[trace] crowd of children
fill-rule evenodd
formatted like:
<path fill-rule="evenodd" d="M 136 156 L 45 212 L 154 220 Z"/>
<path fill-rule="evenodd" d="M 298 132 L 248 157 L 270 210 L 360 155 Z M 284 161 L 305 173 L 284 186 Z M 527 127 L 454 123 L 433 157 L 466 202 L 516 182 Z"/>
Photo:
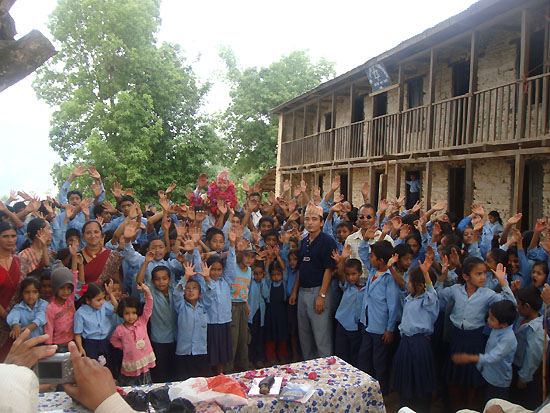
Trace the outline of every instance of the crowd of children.
<path fill-rule="evenodd" d="M 33 337 L 47 332 L 49 344 L 58 344 L 58 351 L 67 351 L 68 342 L 74 341 L 80 353 L 108 366 L 119 383 L 129 385 L 173 381 L 300 360 L 299 314 L 295 303 L 300 267 L 310 243 L 303 225 L 308 216 L 321 215 L 322 232 L 334 239 L 329 298 L 321 310 L 329 313 L 334 326 L 321 334 L 330 337 L 333 353 L 377 379 L 385 396 L 393 387 L 404 404 L 428 412 L 435 390 L 452 408 L 481 406 L 481 401 L 496 397 L 512 400 L 532 409 L 539 405 L 545 340 L 545 308 L 550 302 L 549 270 L 550 224 L 539 218 L 533 231 L 520 232 L 521 213 L 503 223 L 497 211 L 486 212 L 480 204 L 473 204 L 469 215 L 460 220 L 441 202 L 424 212 L 422 200 L 405 207 L 404 196 L 391 203 L 381 199 L 376 207 L 368 201 L 368 189 L 363 191 L 364 204 L 357 208 L 335 194 L 340 185 L 337 177 L 323 199 L 319 189 L 309 192 L 304 181 L 294 189 L 285 181 L 280 198 L 243 184 L 247 200 L 239 207 L 234 186 L 223 172 L 210 185 L 203 174 L 195 191 L 188 193 L 189 203 L 177 203 L 170 197 L 175 185 L 160 191 L 158 205 L 148 205 L 144 213 L 131 190 L 123 191 L 118 183 L 111 189 L 115 203 L 106 201 L 101 178 L 94 168 L 77 167 L 63 186 L 58 199 L 37 200 L 20 191 L 0 206 L 0 290 L 18 287 L 12 298 L 1 295 L 0 320 L 10 330 L 0 347 L 7 345 L 27 328 Z M 92 199 L 85 199 L 78 190 L 69 191 L 74 179 L 87 173 L 94 179 Z M 12 272 L 18 284 L 8 285 Z M 19 264 L 21 276 L 10 267 Z"/>

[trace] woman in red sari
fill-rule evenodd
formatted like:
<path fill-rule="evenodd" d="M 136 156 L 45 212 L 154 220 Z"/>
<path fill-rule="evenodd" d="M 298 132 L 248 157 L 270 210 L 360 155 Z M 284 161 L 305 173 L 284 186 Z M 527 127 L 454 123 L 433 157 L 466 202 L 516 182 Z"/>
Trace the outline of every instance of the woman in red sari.
<path fill-rule="evenodd" d="M 16 304 L 16 293 L 20 283 L 24 277 L 22 272 L 19 258 L 15 256 L 17 235 L 14 225 L 8 222 L 1 222 L 0 225 L 0 362 L 3 362 L 11 347 L 13 341 L 9 336 L 10 328 L 6 322 L 6 318 L 13 305 Z"/>
<path fill-rule="evenodd" d="M 100 224 L 96 221 L 87 221 L 82 228 L 82 236 L 86 245 L 81 251 L 84 261 L 85 280 L 87 284 L 93 282 L 103 284 L 107 282 L 112 278 L 116 279 L 122 284 L 120 268 L 124 257 L 118 252 L 104 248 L 104 238 Z"/>

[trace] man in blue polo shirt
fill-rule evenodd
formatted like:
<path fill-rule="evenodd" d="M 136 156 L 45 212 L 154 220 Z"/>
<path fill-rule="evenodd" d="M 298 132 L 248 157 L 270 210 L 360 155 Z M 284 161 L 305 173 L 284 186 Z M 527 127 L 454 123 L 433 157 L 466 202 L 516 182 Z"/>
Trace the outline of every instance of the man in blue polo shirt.
<path fill-rule="evenodd" d="M 309 203 L 304 218 L 304 225 L 309 234 L 302 242 L 298 265 L 298 271 L 293 291 L 289 301 L 291 305 L 295 305 L 298 296 L 298 306 L 297 313 L 299 337 L 303 355 L 305 360 L 322 357 L 332 356 L 332 319 L 330 311 L 330 284 L 335 263 L 331 257 L 332 251 L 338 248 L 333 238 L 322 232 L 323 218 L 323 212 L 322 207 Z"/>

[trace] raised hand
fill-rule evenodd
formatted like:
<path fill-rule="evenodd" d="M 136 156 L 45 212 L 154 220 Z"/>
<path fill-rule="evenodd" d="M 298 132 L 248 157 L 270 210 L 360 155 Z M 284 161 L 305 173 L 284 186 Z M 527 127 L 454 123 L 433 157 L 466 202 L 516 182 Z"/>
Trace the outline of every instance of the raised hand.
<path fill-rule="evenodd" d="M 380 215 L 386 211 L 388 209 L 389 205 L 388 201 L 385 199 L 384 199 L 379 202 L 379 205 L 377 214 Z"/>
<path fill-rule="evenodd" d="M 510 225 L 514 225 L 518 223 L 521 219 L 522 217 L 522 213 L 518 213 L 508 219 L 507 224 Z"/>
<path fill-rule="evenodd" d="M 190 189 L 186 189 L 188 190 L 185 190 L 184 194 L 187 199 L 190 200 L 192 199 L 194 195 L 192 190 Z"/>
<path fill-rule="evenodd" d="M 537 220 L 534 231 L 539 233 L 543 231 L 546 227 L 547 223 L 545 219 L 537 219 Z"/>
<path fill-rule="evenodd" d="M 496 270 L 492 270 L 492 271 L 499 282 L 500 286 L 505 286 L 507 282 L 506 279 L 506 269 L 501 262 L 497 266 Z"/>
<path fill-rule="evenodd" d="M 395 253 L 394 253 L 390 259 L 389 258 L 387 265 L 389 266 L 387 267 L 392 267 L 397 263 L 399 259 L 399 255 Z"/>
<path fill-rule="evenodd" d="M 424 262 L 422 263 L 419 262 L 419 266 L 422 271 L 424 274 L 428 273 L 430 268 L 433 263 L 433 259 L 427 254 L 426 254 Z"/>
<path fill-rule="evenodd" d="M 340 255 L 342 259 L 347 260 L 351 255 L 351 245 L 349 244 L 345 244 L 347 245 L 344 245 L 341 255 Z"/>
<path fill-rule="evenodd" d="M 406 238 L 410 233 L 411 230 L 409 225 L 407 224 L 403 225 L 402 225 L 400 229 L 400 234 L 399 238 L 402 239 L 406 239 Z"/>
<path fill-rule="evenodd" d="M 230 242 L 230 243 L 234 245 L 236 241 L 237 237 L 237 232 L 236 227 L 235 229 L 233 225 L 228 229 L 228 239 Z"/>
<path fill-rule="evenodd" d="M 300 183 L 300 188 L 302 193 L 305 193 L 307 189 L 307 182 L 306 184 L 305 180 L 301 180 Z"/>
<path fill-rule="evenodd" d="M 447 201 L 443 201 L 436 204 L 432 207 L 435 211 L 440 211 L 444 209 L 447 205 Z"/>
<path fill-rule="evenodd" d="M 96 184 L 97 183 L 92 183 L 91 187 L 95 199 L 98 199 L 101 195 L 103 192 L 103 190 L 100 185 Z"/>
<path fill-rule="evenodd" d="M 23 191 L 18 191 L 17 194 L 24 200 L 28 202 L 32 201 L 33 199 L 30 195 Z"/>
<path fill-rule="evenodd" d="M 209 277 L 211 266 L 208 266 L 206 262 L 201 262 L 201 271 L 198 273 L 201 274 L 204 278 L 206 283 L 209 283 L 210 281 L 210 275 Z"/>
<path fill-rule="evenodd" d="M 124 229 L 123 236 L 127 242 L 129 242 L 135 238 L 138 234 L 140 230 L 139 223 L 135 221 L 129 221 Z"/>
<path fill-rule="evenodd" d="M 42 245 L 47 245 L 49 240 L 51 239 L 51 231 L 47 228 L 42 228 L 40 229 L 39 229 L 35 237 L 36 238 L 37 238 Z"/>
<path fill-rule="evenodd" d="M 104 201 L 102 204 L 102 205 L 106 210 L 112 214 L 116 214 L 117 212 L 116 208 L 113 205 L 110 201 Z"/>
<path fill-rule="evenodd" d="M 333 178 L 331 186 L 332 191 L 336 191 L 340 186 L 341 184 L 340 175 L 337 175 Z"/>
<path fill-rule="evenodd" d="M 250 187 L 248 183 L 247 183 L 245 178 L 243 176 L 242 184 L 242 188 L 247 194 L 250 190 Z"/>
<path fill-rule="evenodd" d="M 81 165 L 80 166 L 76 166 L 72 172 L 72 175 L 75 177 L 79 177 L 84 175 L 86 171 L 86 167 Z"/>
<path fill-rule="evenodd" d="M 195 246 L 198 245 L 201 239 L 202 235 L 201 230 L 199 227 L 195 226 L 191 226 L 188 232 L 191 240 Z"/>
<path fill-rule="evenodd" d="M 225 216 L 225 215 L 228 211 L 228 209 L 226 203 L 224 199 L 219 198 L 217 201 L 217 205 L 218 211 L 219 211 L 221 216 Z"/>
<path fill-rule="evenodd" d="M 164 211 L 168 211 L 170 207 L 169 199 L 166 196 L 164 192 L 165 191 L 160 190 L 158 191 L 159 199 L 159 205 L 160 205 L 162 210 Z"/>
<path fill-rule="evenodd" d="M 377 229 L 374 225 L 363 230 L 363 239 L 368 242 L 369 240 L 373 239 L 376 233 Z"/>
<path fill-rule="evenodd" d="M 548 305 L 550 304 L 550 285 L 547 283 L 545 283 L 541 296 L 545 304 Z"/>
<path fill-rule="evenodd" d="M 142 290 L 146 296 L 150 296 L 151 294 L 149 287 L 144 283 L 140 283 L 135 287 L 139 290 Z"/>
<path fill-rule="evenodd" d="M 85 198 L 81 200 L 80 206 L 82 213 L 89 216 L 89 208 L 92 201 L 92 199 L 90 198 Z"/>
<path fill-rule="evenodd" d="M 287 178 L 283 183 L 283 193 L 290 191 L 292 186 L 289 180 Z"/>
<path fill-rule="evenodd" d="M 66 218 L 70 219 L 74 218 L 76 209 L 73 205 L 69 204 L 66 204 L 65 207 Z"/>
<path fill-rule="evenodd" d="M 394 216 L 390 221 L 392 225 L 394 231 L 399 231 L 402 226 L 402 220 L 401 216 Z"/>
<path fill-rule="evenodd" d="M 449 258 L 450 264 L 454 266 L 455 268 L 460 267 L 460 258 L 458 253 L 456 249 L 452 247 L 451 252 Z"/>
<path fill-rule="evenodd" d="M 165 192 L 167 197 L 170 198 L 170 195 L 172 191 L 176 188 L 176 183 L 171 183 L 166 190 L 166 192 Z"/>
<path fill-rule="evenodd" d="M 363 186 L 362 184 L 361 192 L 364 200 L 369 198 L 370 190 L 370 185 L 368 181 L 364 181 Z"/>
<path fill-rule="evenodd" d="M 337 203 L 336 203 L 332 206 L 331 210 L 335 212 L 339 212 L 342 211 L 343 207 L 343 204 L 339 202 Z"/>
<path fill-rule="evenodd" d="M 127 189 L 123 191 L 124 195 L 128 195 L 134 198 L 135 198 L 135 196 L 132 188 L 127 188 Z"/>
<path fill-rule="evenodd" d="M 88 168 L 88 170 L 89 176 L 99 181 L 101 180 L 101 177 L 99 173 L 94 166 L 92 166 Z"/>
<path fill-rule="evenodd" d="M 187 281 L 190 278 L 192 278 L 196 272 L 195 271 L 195 266 L 193 263 L 187 262 L 183 262 L 183 266 L 185 271 L 184 277 Z"/>
<path fill-rule="evenodd" d="M 10 195 L 7 201 L 8 204 L 14 201 L 18 198 L 16 191 L 12 190 L 10 190 Z"/>
<path fill-rule="evenodd" d="M 313 195 L 314 199 L 316 198 L 320 198 L 321 196 L 321 188 L 317 186 L 313 188 Z"/>
<path fill-rule="evenodd" d="M 473 213 L 481 217 L 483 217 L 485 216 L 485 212 L 483 207 L 479 204 L 475 203 L 471 206 L 472 213 Z"/>
<path fill-rule="evenodd" d="M 337 253 L 339 252 L 335 249 L 334 249 L 331 254 L 331 257 L 335 262 L 337 264 L 340 262 L 341 258 L 340 254 Z"/>
<path fill-rule="evenodd" d="M 426 248 L 426 257 L 429 257 L 432 262 L 434 261 L 435 257 L 435 252 L 432 246 L 431 245 L 427 245 Z"/>
<path fill-rule="evenodd" d="M 449 263 L 449 258 L 445 255 L 444 255 L 440 262 L 440 263 L 442 267 L 442 273 L 445 273 L 445 275 L 448 271 L 450 266 Z"/>
<path fill-rule="evenodd" d="M 116 199 L 118 200 L 123 195 L 122 191 L 122 187 L 120 183 L 117 181 L 115 181 L 113 185 L 113 188 L 111 188 L 111 192 L 115 198 Z"/>
<path fill-rule="evenodd" d="M 422 207 L 424 203 L 422 202 L 424 201 L 417 201 L 411 210 L 412 213 L 415 213 L 419 211 Z"/>

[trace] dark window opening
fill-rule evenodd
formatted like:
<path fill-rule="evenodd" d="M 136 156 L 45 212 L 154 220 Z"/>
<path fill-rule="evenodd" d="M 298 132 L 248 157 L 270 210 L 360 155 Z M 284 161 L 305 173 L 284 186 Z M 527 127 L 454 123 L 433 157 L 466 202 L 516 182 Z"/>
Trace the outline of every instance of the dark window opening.
<path fill-rule="evenodd" d="M 318 175 L 318 186 L 320 189 L 320 194 L 322 198 L 324 193 L 323 186 L 323 181 L 324 175 Z"/>
<path fill-rule="evenodd" d="M 365 117 L 364 114 L 364 96 L 363 96 L 356 98 L 354 101 L 354 106 L 353 110 L 354 110 L 352 119 L 352 123 L 363 121 Z"/>
<path fill-rule="evenodd" d="M 407 86 L 407 108 L 410 109 L 416 107 L 423 106 L 423 94 L 424 96 L 423 87 L 423 77 L 417 77 L 406 82 Z"/>
<path fill-rule="evenodd" d="M 537 162 L 533 162 L 525 165 L 522 198 L 522 211 L 521 230 L 524 231 L 534 227 L 538 218 L 542 216 L 542 198 L 540 195 L 543 189 L 543 181 L 542 183 L 543 172 L 541 163 Z"/>
<path fill-rule="evenodd" d="M 373 199 L 371 200 L 371 204 L 373 204 L 375 208 L 375 212 L 378 208 L 378 204 L 380 196 L 380 177 L 383 175 L 384 171 L 376 171 L 375 174 L 374 190 Z"/>
<path fill-rule="evenodd" d="M 465 180 L 465 168 L 451 168 L 449 171 L 448 194 L 448 211 L 455 213 L 458 219 L 462 219 L 464 215 L 465 192 L 465 188 L 464 184 Z"/>
<path fill-rule="evenodd" d="M 344 200 L 348 200 L 348 175 L 347 173 L 344 173 L 340 174 L 340 193 L 344 196 Z"/>
<path fill-rule="evenodd" d="M 415 194 L 411 194 L 411 185 L 405 184 L 406 192 L 406 208 L 411 209 L 417 201 L 419 201 L 421 197 L 421 190 Z M 412 170 L 406 172 L 405 177 L 405 181 L 412 181 L 411 176 L 415 175 L 414 176 L 416 180 L 422 189 L 421 182 L 421 178 L 422 174 L 420 170 Z"/>
<path fill-rule="evenodd" d="M 325 121 L 325 130 L 329 130 L 332 129 L 332 112 L 329 112 L 324 115 Z"/>
<path fill-rule="evenodd" d="M 464 95 L 469 92 L 470 72 L 470 64 L 469 60 L 453 63 L 452 66 L 452 96 L 455 97 Z"/>
<path fill-rule="evenodd" d="M 373 117 L 377 117 L 386 115 L 387 113 L 387 92 L 385 92 L 374 96 L 373 104 Z"/>

